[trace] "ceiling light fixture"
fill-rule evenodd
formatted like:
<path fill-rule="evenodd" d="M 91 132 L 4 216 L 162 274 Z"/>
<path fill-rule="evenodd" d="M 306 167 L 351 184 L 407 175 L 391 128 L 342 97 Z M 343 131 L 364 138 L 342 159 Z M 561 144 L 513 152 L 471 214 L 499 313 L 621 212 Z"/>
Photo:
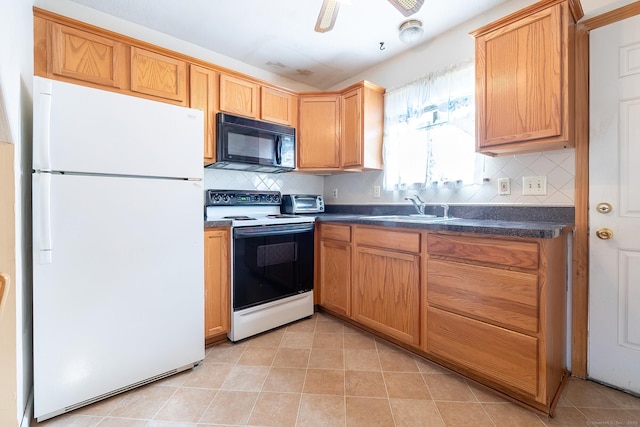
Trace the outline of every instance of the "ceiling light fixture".
<path fill-rule="evenodd" d="M 409 44 L 416 42 L 422 36 L 424 31 L 422 27 L 422 22 L 418 20 L 409 20 L 402 23 L 399 28 L 399 37 L 402 42 Z"/>

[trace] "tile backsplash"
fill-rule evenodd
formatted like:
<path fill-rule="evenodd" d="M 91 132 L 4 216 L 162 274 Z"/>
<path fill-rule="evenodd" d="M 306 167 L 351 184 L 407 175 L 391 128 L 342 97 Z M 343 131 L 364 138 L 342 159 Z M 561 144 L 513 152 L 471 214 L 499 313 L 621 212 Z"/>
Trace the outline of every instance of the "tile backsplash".
<path fill-rule="evenodd" d="M 529 205 L 574 206 L 575 153 L 573 148 L 542 153 L 494 157 L 485 157 L 483 177 L 487 180 L 482 184 L 467 185 L 456 189 L 438 187 L 434 188 L 430 187 L 418 193 L 428 203 Z M 284 194 L 298 194 L 302 193 L 323 194 L 326 204 L 407 204 L 404 198 L 418 192 L 414 190 L 400 191 L 381 191 L 381 198 L 373 198 L 373 186 L 382 186 L 383 172 L 379 171 L 321 176 L 298 173 L 271 174 L 213 169 L 205 169 L 204 175 L 205 189 L 262 190 L 280 191 Z M 547 176 L 547 196 L 522 196 L 522 176 Z M 498 195 L 498 178 L 511 178 L 511 195 Z M 338 199 L 332 197 L 334 188 L 338 190 Z"/>
<path fill-rule="evenodd" d="M 467 185 L 456 189 L 437 187 L 429 187 L 421 191 L 412 190 L 400 191 L 381 191 L 381 198 L 373 198 L 373 186 L 383 186 L 383 172 L 379 171 L 329 176 L 324 179 L 324 196 L 326 204 L 406 204 L 405 197 L 417 194 L 427 203 L 531 205 L 574 206 L 575 149 L 566 149 L 541 153 L 484 158 L 484 171 L 482 176 L 486 181 L 482 184 Z M 523 176 L 547 176 L 547 196 L 522 196 L 522 180 Z M 511 195 L 498 195 L 498 178 L 511 178 Z M 332 197 L 334 188 L 338 190 L 338 199 Z"/>
<path fill-rule="evenodd" d="M 204 183 L 206 189 L 252 190 L 273 191 L 279 191 L 284 194 L 323 194 L 323 177 L 298 173 L 292 173 L 272 174 L 238 171 L 214 169 L 204 169 Z"/>

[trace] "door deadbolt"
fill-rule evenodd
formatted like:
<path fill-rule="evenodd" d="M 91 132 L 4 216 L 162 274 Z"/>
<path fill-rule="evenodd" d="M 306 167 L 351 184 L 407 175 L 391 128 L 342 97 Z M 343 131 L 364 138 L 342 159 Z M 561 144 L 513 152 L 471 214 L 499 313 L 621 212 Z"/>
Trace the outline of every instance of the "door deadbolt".
<path fill-rule="evenodd" d="M 609 228 L 604 227 L 606 228 L 601 228 L 597 230 L 595 234 L 599 238 L 603 240 L 608 240 L 612 238 L 614 234 L 612 230 Z"/>
<path fill-rule="evenodd" d="M 612 205 L 608 203 L 604 202 L 600 203 L 599 203 L 596 208 L 599 213 L 606 214 L 611 212 L 612 210 Z"/>

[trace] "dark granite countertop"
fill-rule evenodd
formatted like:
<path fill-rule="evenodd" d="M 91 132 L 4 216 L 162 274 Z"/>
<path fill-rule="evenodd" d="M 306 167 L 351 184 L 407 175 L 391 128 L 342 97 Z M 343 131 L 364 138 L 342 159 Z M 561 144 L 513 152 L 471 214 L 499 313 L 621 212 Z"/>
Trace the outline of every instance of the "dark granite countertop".
<path fill-rule="evenodd" d="M 388 215 L 408 215 L 412 211 L 406 209 L 402 210 L 395 206 L 350 206 L 327 206 L 327 212 L 320 214 L 308 214 L 315 216 L 318 222 L 337 222 L 368 225 L 419 229 L 496 235 L 531 238 L 555 238 L 573 229 L 573 208 L 517 207 L 474 206 L 470 207 L 462 206 L 451 206 L 450 214 L 456 218 L 441 222 L 428 223 L 397 221 L 391 219 L 383 220 L 367 218 L 371 216 Z M 231 226 L 231 220 L 204 221 L 204 228 Z M 438 214 L 436 209 L 432 214 Z"/>
<path fill-rule="evenodd" d="M 437 231 L 446 231 L 498 235 L 531 238 L 555 238 L 572 229 L 572 224 L 568 224 L 544 222 L 504 221 L 496 220 L 455 218 L 442 222 L 426 223 L 371 219 L 366 216 L 338 214 L 321 214 L 316 217 L 318 222 L 339 222 L 381 226 L 432 230 Z"/>

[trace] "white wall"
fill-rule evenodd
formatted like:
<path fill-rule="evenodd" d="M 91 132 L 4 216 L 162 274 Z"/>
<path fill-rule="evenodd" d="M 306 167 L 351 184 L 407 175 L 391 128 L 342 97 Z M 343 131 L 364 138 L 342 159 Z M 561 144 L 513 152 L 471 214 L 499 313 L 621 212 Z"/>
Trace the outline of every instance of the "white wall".
<path fill-rule="evenodd" d="M 30 181 L 31 163 L 30 158 L 31 136 L 31 94 L 33 67 L 33 33 L 31 5 L 29 1 L 19 0 L 3 0 L 0 16 L 0 84 L 2 88 L 9 127 L 15 147 L 16 235 L 16 277 L 14 277 L 16 294 L 16 335 L 3 340 L 2 345 L 11 346 L 15 344 L 17 377 L 15 417 L 16 423 L 22 422 L 31 389 L 32 376 L 31 337 L 31 265 L 28 261 L 30 257 Z"/>

